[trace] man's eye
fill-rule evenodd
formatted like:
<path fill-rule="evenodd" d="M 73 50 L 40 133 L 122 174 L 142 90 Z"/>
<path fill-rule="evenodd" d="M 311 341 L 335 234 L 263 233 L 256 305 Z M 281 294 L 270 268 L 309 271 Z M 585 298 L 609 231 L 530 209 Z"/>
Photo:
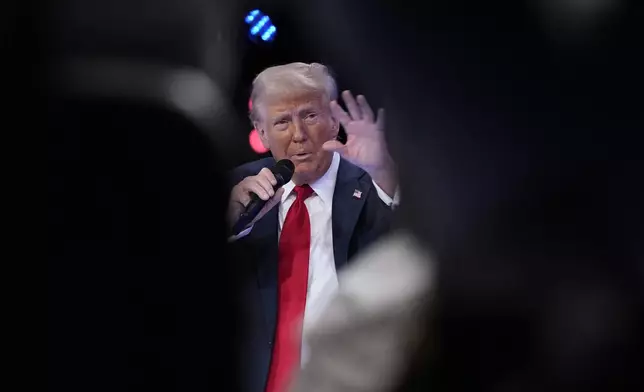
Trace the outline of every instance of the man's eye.
<path fill-rule="evenodd" d="M 310 120 L 316 119 L 317 117 L 317 113 L 308 113 L 305 118 L 305 119 Z"/>
<path fill-rule="evenodd" d="M 287 124 L 287 120 L 283 119 L 282 120 L 278 120 L 273 124 L 277 126 Z"/>

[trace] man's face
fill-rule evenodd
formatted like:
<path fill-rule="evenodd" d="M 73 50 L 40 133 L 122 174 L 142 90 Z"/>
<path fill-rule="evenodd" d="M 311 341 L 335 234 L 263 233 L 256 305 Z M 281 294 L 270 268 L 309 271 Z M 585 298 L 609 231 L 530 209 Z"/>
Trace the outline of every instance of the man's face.
<path fill-rule="evenodd" d="M 298 184 L 314 182 L 326 172 L 332 159 L 332 153 L 322 150 L 322 145 L 326 142 L 335 138 L 338 132 L 338 122 L 331 117 L 328 100 L 318 94 L 305 93 L 288 95 L 266 100 L 262 107 L 262 122 L 256 125 L 264 146 L 269 149 L 276 160 L 291 159 L 295 166 L 293 181 Z"/>

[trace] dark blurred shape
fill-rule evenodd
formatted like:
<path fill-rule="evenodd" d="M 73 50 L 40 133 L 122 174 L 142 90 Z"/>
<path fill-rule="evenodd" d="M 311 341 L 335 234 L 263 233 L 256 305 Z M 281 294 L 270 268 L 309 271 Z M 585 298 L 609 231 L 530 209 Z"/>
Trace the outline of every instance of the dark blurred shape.
<path fill-rule="evenodd" d="M 48 291 L 49 389 L 53 391 L 122 390 L 235 390 L 238 316 L 236 274 L 226 255 L 224 211 L 227 201 L 222 179 L 227 156 L 223 151 L 234 153 L 234 146 L 226 144 L 227 102 L 219 92 L 219 84 L 204 71 L 201 2 L 66 2 L 57 7 L 49 19 L 48 110 L 45 115 L 49 134 L 49 274 Z"/>
<path fill-rule="evenodd" d="M 641 131 L 644 127 L 639 96 L 642 90 L 641 7 L 636 1 L 577 2 L 573 1 L 428 2 L 422 5 L 384 1 L 357 2 L 317 1 L 295 9 L 295 18 L 338 72 L 386 107 L 388 140 L 401 171 L 402 223 L 438 255 L 440 274 L 437 300 L 430 306 L 434 321 L 428 329 L 427 345 L 400 390 L 641 390 L 644 337 L 639 331 L 644 330 L 643 217 Z"/>
<path fill-rule="evenodd" d="M 55 390 L 112 390 L 138 387 L 144 390 L 209 390 L 234 370 L 228 361 L 218 361 L 219 354 L 228 357 L 234 353 L 234 325 L 233 288 L 226 256 L 221 206 L 225 206 L 225 195 L 217 186 L 221 180 L 217 162 L 205 137 L 183 117 L 144 103 L 130 104 L 116 100 L 79 98 L 67 100 L 53 107 L 50 140 L 50 243 L 49 290 L 50 389 Z M 216 322 L 223 313 L 230 321 L 229 325 Z"/>

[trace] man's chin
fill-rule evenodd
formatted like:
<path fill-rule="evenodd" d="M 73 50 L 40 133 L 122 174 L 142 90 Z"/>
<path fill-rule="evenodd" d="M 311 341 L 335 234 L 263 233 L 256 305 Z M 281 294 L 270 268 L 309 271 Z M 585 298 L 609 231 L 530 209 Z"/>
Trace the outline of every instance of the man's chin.
<path fill-rule="evenodd" d="M 303 161 L 299 162 L 293 161 L 293 162 L 295 166 L 295 174 L 302 175 L 306 175 L 310 174 L 316 170 L 317 166 L 315 162 L 313 161 Z"/>
<path fill-rule="evenodd" d="M 315 180 L 318 176 L 318 167 L 316 162 L 300 162 L 295 164 L 295 170 L 293 180 L 296 183 L 308 183 Z"/>
<path fill-rule="evenodd" d="M 292 159 L 295 166 L 294 182 L 311 182 L 316 180 L 324 174 L 330 163 L 331 162 L 318 155 L 312 155 L 305 159 Z"/>

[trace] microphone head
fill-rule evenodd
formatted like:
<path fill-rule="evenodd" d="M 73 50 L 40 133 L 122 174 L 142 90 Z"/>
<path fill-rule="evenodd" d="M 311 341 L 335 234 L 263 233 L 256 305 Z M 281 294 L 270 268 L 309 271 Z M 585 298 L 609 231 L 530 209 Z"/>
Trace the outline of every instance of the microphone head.
<path fill-rule="evenodd" d="M 277 187 L 280 187 L 290 181 L 294 173 L 295 168 L 293 162 L 288 159 L 279 160 L 271 170 L 273 173 L 277 181 Z"/>

